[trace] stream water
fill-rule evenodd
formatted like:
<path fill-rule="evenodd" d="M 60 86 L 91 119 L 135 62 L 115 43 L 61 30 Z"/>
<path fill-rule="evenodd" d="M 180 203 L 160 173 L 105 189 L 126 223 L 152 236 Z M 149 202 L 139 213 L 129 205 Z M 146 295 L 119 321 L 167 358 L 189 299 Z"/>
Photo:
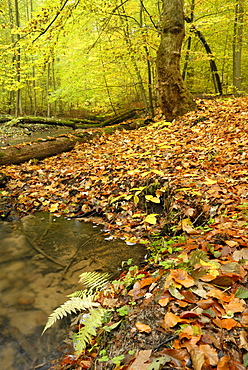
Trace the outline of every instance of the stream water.
<path fill-rule="evenodd" d="M 83 288 L 77 283 L 79 274 L 86 271 L 99 271 L 110 272 L 115 278 L 119 275 L 122 261 L 133 258 L 134 263 L 138 263 L 143 257 L 145 253 L 144 247 L 138 245 L 128 246 L 123 240 L 111 240 L 110 235 L 102 232 L 100 227 L 74 220 L 69 220 L 44 213 L 39 213 L 27 216 L 16 222 L 0 222 L 0 332 L 0 368 L 6 370 L 29 370 L 34 369 L 45 370 L 51 366 L 47 362 L 60 356 L 66 349 L 63 341 L 66 337 L 68 329 L 63 320 L 57 323 L 42 336 L 40 336 L 49 315 L 61 304 L 67 299 L 66 295 Z"/>

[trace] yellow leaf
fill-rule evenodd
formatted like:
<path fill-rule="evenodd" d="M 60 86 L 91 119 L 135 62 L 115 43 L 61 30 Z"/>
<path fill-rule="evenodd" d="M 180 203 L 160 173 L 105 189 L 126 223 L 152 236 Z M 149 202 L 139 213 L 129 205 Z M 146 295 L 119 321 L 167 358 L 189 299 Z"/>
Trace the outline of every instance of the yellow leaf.
<path fill-rule="evenodd" d="M 156 224 L 157 220 L 156 218 L 157 214 L 151 214 L 147 215 L 144 221 L 148 223 L 153 224 L 153 225 Z"/>
<path fill-rule="evenodd" d="M 135 194 L 133 200 L 134 198 L 134 203 L 137 204 L 139 203 L 139 199 L 138 195 Z"/>
<path fill-rule="evenodd" d="M 49 209 L 50 212 L 52 213 L 57 211 L 58 209 L 58 205 L 60 204 L 56 203 L 54 204 L 52 204 Z"/>
<path fill-rule="evenodd" d="M 203 183 L 207 185 L 212 185 L 217 183 L 217 180 L 209 179 L 211 178 L 206 178 L 206 179 Z"/>
<path fill-rule="evenodd" d="M 150 171 L 161 176 L 164 176 L 164 173 L 162 171 L 156 170 L 154 170 Z"/>
<path fill-rule="evenodd" d="M 157 197 L 155 197 L 151 195 L 147 195 L 145 196 L 146 200 L 156 203 L 160 203 L 160 199 Z"/>
<path fill-rule="evenodd" d="M 198 234 L 199 232 L 193 228 L 193 225 L 190 219 L 188 218 L 181 220 L 181 226 L 182 230 L 186 232 L 188 234 Z"/>

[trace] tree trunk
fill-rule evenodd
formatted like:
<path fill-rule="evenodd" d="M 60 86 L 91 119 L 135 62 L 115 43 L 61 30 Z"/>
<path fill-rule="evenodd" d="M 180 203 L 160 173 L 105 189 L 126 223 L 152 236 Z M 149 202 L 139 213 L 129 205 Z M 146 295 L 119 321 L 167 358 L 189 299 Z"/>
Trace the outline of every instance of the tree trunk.
<path fill-rule="evenodd" d="M 238 91 L 241 91 L 242 86 L 241 85 L 241 67 L 242 45 L 243 32 L 244 10 L 244 0 L 240 0 L 236 2 L 235 11 L 234 29 L 233 40 L 233 87 L 234 93 Z"/>
<path fill-rule="evenodd" d="M 166 120 L 170 121 L 179 116 L 191 110 L 195 109 L 196 106 L 191 95 L 184 86 L 180 71 L 180 60 L 182 43 L 185 34 L 184 27 L 183 0 L 163 0 L 164 10 L 161 34 L 161 40 L 157 55 L 157 59 L 156 63 L 157 67 L 158 87 L 158 94 L 160 106 L 165 116 Z"/>

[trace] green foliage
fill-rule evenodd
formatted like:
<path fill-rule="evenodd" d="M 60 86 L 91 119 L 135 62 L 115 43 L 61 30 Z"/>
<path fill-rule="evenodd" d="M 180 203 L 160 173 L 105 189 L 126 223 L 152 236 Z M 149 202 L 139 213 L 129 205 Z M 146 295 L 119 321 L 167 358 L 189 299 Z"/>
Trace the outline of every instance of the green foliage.
<path fill-rule="evenodd" d="M 107 312 L 107 310 L 101 307 L 100 303 L 94 301 L 95 296 L 95 292 L 102 290 L 105 287 L 109 280 L 109 273 L 101 273 L 93 271 L 94 272 L 85 272 L 80 275 L 80 281 L 87 289 L 75 292 L 69 295 L 70 299 L 55 310 L 49 317 L 42 334 L 58 320 L 72 313 L 77 313 L 77 311 L 84 311 L 86 312 L 81 321 L 82 326 L 77 334 L 75 334 L 73 340 L 76 351 L 79 355 L 93 336 L 96 335 L 96 329 L 103 324 L 103 319 Z"/>
<path fill-rule="evenodd" d="M 74 312 L 85 310 L 89 309 L 93 307 L 98 307 L 100 303 L 94 302 L 93 301 L 94 296 L 88 296 L 84 294 L 82 294 L 80 298 L 78 297 L 72 297 L 67 301 L 55 310 L 49 317 L 45 327 L 42 334 L 58 320 Z"/>
<path fill-rule="evenodd" d="M 106 311 L 106 310 L 101 307 L 100 307 L 93 309 L 89 309 L 89 312 L 85 318 L 81 322 L 82 326 L 78 332 L 78 333 L 74 334 L 73 342 L 76 351 L 78 355 L 79 354 L 83 351 L 91 339 L 91 338 L 97 334 L 97 328 L 101 326 L 103 321 L 103 317 Z"/>

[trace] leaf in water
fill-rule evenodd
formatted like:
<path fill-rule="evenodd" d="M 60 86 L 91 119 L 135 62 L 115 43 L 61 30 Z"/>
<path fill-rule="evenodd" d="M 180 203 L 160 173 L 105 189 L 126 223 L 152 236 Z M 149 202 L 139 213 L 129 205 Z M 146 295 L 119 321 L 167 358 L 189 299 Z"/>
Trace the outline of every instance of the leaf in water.
<path fill-rule="evenodd" d="M 151 214 L 147 215 L 144 221 L 148 223 L 153 224 L 153 225 L 156 224 L 157 221 L 156 216 L 159 214 Z"/>
<path fill-rule="evenodd" d="M 237 290 L 235 294 L 235 297 L 241 298 L 245 299 L 248 298 L 248 289 L 243 286 L 240 286 Z"/>
<path fill-rule="evenodd" d="M 151 327 L 148 325 L 144 324 L 140 322 L 136 322 L 135 327 L 136 325 L 136 327 L 140 332 L 144 332 L 149 333 L 151 332 Z"/>

